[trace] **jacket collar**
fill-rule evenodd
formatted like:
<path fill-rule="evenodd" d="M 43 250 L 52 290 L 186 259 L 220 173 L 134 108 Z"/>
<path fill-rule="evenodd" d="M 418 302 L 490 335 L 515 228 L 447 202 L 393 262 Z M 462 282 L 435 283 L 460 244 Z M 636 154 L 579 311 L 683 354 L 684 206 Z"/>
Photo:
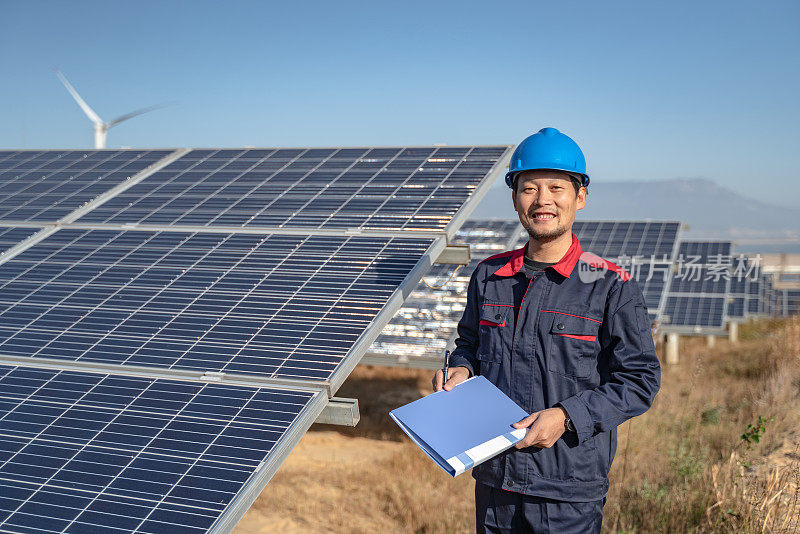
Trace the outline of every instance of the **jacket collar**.
<path fill-rule="evenodd" d="M 573 232 L 571 246 L 563 257 L 554 265 L 550 267 L 563 276 L 569 278 L 576 264 L 582 253 L 582 250 L 578 239 Z M 522 248 L 513 250 L 501 255 L 509 257 L 508 262 L 494 272 L 495 275 L 502 276 L 513 276 L 520 270 L 523 264 L 528 245 L 527 241 Z"/>

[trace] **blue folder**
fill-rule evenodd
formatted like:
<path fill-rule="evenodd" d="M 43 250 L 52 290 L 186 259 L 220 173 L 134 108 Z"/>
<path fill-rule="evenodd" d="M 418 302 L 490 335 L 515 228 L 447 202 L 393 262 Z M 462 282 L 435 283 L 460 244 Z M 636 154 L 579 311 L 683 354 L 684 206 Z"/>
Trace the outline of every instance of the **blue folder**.
<path fill-rule="evenodd" d="M 454 477 L 511 447 L 525 436 L 527 429 L 516 429 L 511 425 L 530 415 L 484 377 L 477 376 L 466 380 L 449 391 L 439 391 L 391 411 L 390 416 L 411 439 L 436 463 L 449 474 Z"/>

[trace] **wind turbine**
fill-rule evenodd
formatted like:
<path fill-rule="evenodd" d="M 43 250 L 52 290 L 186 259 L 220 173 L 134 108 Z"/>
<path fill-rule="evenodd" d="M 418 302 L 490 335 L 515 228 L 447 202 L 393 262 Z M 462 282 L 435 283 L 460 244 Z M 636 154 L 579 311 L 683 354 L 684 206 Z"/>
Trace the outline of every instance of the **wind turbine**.
<path fill-rule="evenodd" d="M 112 127 L 131 118 L 165 106 L 159 105 L 143 108 L 121 116 L 106 123 L 95 113 L 81 97 L 58 68 L 54 68 L 54 70 L 61 81 L 71 95 L 83 111 L 93 123 L 94 127 L 95 141 L 95 149 L 101 149 L 105 148 L 106 142 L 107 131 Z"/>

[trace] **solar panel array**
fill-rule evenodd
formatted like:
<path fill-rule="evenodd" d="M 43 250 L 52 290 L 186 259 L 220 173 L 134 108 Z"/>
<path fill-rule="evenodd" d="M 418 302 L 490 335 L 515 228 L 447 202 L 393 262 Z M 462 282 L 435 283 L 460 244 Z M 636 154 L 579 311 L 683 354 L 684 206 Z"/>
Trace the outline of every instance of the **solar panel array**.
<path fill-rule="evenodd" d="M 233 525 L 342 382 L 368 344 L 465 216 L 458 211 L 500 172 L 510 147 L 400 147 L 396 148 L 155 151 L 0 151 L 0 222 L 0 247 L 9 248 L 47 227 L 10 256 L 0 256 L 0 458 L 0 531 L 200 531 Z"/>
<path fill-rule="evenodd" d="M 688 333 L 717 333 L 724 329 L 728 305 L 728 296 L 730 285 L 730 264 L 725 261 L 731 254 L 732 242 L 696 241 L 683 241 L 680 245 L 676 268 L 671 283 L 664 313 L 663 321 L 665 329 Z"/>
<path fill-rule="evenodd" d="M 582 249 L 618 264 L 632 275 L 642 290 L 651 320 L 657 320 L 662 312 L 671 275 L 681 223 L 674 221 L 574 221 L 573 230 L 581 243 Z"/>

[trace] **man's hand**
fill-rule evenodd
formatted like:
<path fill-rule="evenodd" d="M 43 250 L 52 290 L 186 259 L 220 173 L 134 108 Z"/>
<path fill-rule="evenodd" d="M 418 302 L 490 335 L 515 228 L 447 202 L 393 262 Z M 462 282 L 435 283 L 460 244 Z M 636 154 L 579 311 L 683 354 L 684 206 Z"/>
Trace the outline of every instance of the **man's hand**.
<path fill-rule="evenodd" d="M 439 391 L 442 389 L 449 391 L 455 386 L 469 378 L 469 370 L 465 367 L 462 366 L 458 367 L 452 367 L 448 369 L 448 379 L 442 388 L 443 372 L 441 369 L 437 370 L 432 380 L 432 384 L 434 391 Z"/>
<path fill-rule="evenodd" d="M 528 428 L 526 435 L 523 439 L 514 445 L 518 449 L 533 446 L 544 448 L 552 447 L 565 431 L 565 422 L 567 415 L 566 411 L 560 407 L 556 407 L 533 413 L 512 426 L 518 429 Z"/>

